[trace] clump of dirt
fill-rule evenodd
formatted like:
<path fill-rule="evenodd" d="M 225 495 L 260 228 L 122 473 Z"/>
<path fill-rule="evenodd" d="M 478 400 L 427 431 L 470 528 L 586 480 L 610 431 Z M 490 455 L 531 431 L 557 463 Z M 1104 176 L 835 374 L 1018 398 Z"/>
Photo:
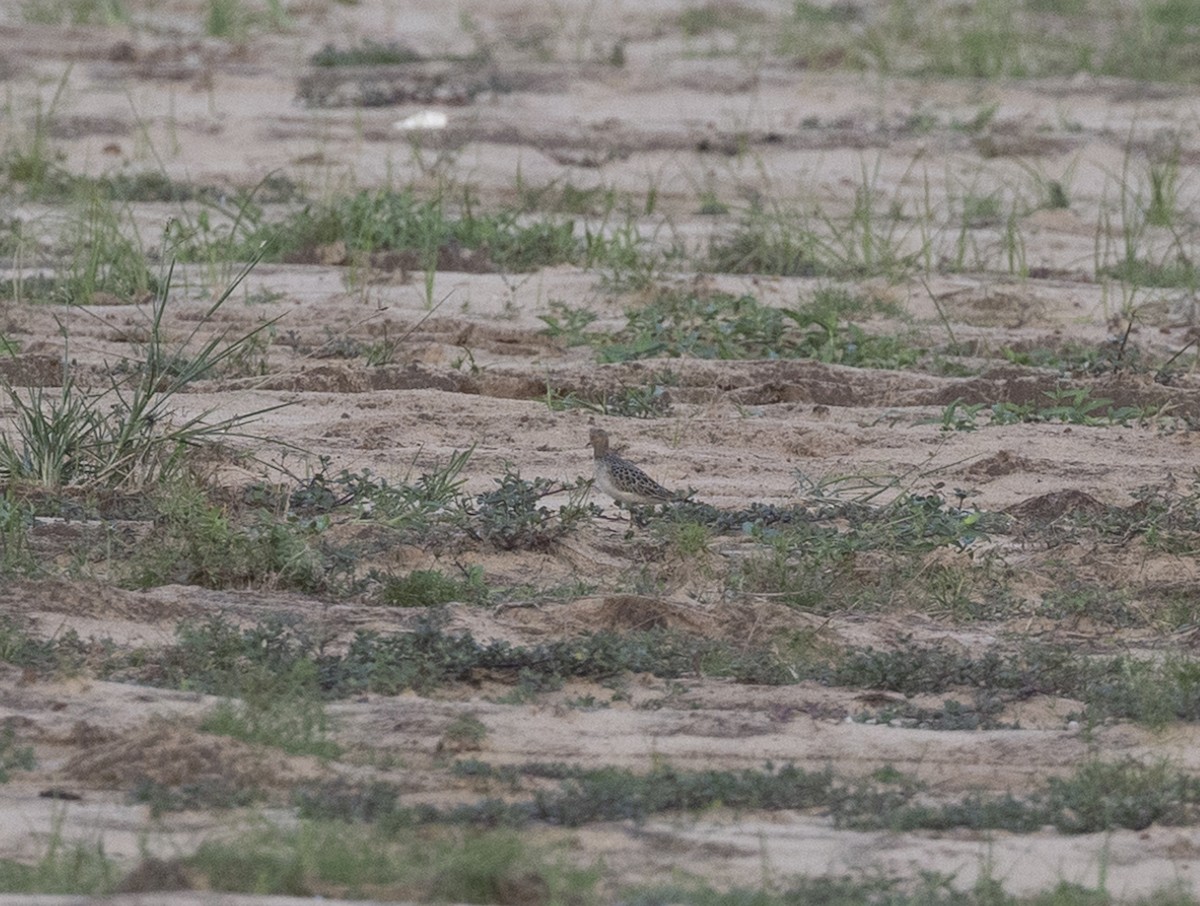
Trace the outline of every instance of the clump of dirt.
<path fill-rule="evenodd" d="M 1100 516 L 1107 510 L 1106 506 L 1090 495 L 1076 490 L 1071 489 L 1063 491 L 1055 491 L 1033 497 L 1011 507 L 1005 512 L 1020 520 L 1027 520 L 1036 525 L 1044 525 L 1069 515 L 1090 516 Z"/>
<path fill-rule="evenodd" d="M 152 721 L 146 726 L 123 738 L 104 742 L 71 758 L 64 767 L 64 774 L 75 781 L 100 789 L 130 789 L 146 782 L 165 787 L 220 785 L 239 791 L 286 788 L 296 780 L 298 775 L 277 752 L 268 753 L 252 745 L 230 738 L 204 734 L 181 724 L 164 721 Z"/>

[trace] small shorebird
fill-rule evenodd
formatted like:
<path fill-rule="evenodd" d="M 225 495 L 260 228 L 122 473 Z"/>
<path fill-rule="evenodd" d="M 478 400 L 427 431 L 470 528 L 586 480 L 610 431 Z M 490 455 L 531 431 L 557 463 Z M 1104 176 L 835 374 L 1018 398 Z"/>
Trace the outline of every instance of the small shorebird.
<path fill-rule="evenodd" d="M 681 499 L 683 495 L 676 494 L 660 485 L 639 468 L 610 450 L 608 433 L 602 429 L 593 427 L 590 431 L 589 437 L 594 453 L 594 472 L 596 485 L 620 504 L 640 504 L 649 505 Z"/>

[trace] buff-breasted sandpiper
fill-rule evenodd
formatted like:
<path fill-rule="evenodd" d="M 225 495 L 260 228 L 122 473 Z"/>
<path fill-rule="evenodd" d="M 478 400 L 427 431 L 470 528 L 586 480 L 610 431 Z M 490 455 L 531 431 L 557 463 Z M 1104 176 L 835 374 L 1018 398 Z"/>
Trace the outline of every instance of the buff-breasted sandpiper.
<path fill-rule="evenodd" d="M 596 485 L 620 504 L 636 504 L 649 505 L 681 499 L 682 495 L 677 494 L 660 485 L 634 464 L 611 451 L 607 432 L 599 428 L 591 428 L 589 436 L 594 453 L 594 472 Z"/>

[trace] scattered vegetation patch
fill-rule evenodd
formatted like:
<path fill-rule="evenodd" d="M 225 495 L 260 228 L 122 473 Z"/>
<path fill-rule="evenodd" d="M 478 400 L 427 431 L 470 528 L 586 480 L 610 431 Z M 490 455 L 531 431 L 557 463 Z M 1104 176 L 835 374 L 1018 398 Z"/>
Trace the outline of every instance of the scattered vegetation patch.
<path fill-rule="evenodd" d="M 909 238 L 914 228 L 903 220 L 901 201 L 884 199 L 877 186 L 878 162 L 874 174 L 865 165 L 849 212 L 833 214 L 817 206 L 815 212 L 782 209 L 768 210 L 753 205 L 733 229 L 712 238 L 705 269 L 718 272 L 808 277 L 860 278 L 874 276 L 900 277 L 927 260 L 928 240 L 923 236 L 914 242 Z"/>
<path fill-rule="evenodd" d="M 368 691 L 391 696 L 410 689 L 422 692 L 466 681 L 484 671 L 494 679 L 509 677 L 514 685 L 530 692 L 559 688 L 567 678 L 608 679 L 635 672 L 673 679 L 694 675 L 728 678 L 739 682 L 778 685 L 812 680 L 843 687 L 871 689 L 903 694 L 951 694 L 973 689 L 991 697 L 985 708 L 1035 692 L 1083 701 L 1083 720 L 1119 718 L 1160 725 L 1171 720 L 1200 721 L 1200 670 L 1187 658 L 1174 655 L 1151 661 L 1126 654 L 1084 655 L 1069 647 L 1034 644 L 1016 652 L 997 648 L 973 655 L 942 645 L 914 645 L 901 638 L 897 649 L 825 649 L 768 638 L 760 648 L 740 648 L 722 641 L 661 629 L 617 633 L 597 632 L 532 647 L 478 642 L 469 632 L 446 634 L 435 612 L 409 633 L 358 632 L 343 653 L 329 653 L 305 631 L 273 621 L 241 631 L 219 617 L 180 625 L 176 644 L 159 650 L 92 655 L 95 671 L 105 676 L 226 695 L 239 689 L 242 675 L 252 665 L 286 677 L 303 660 L 315 663 L 319 696 L 336 699 Z M 4 659 L 48 668 L 82 647 L 76 639 L 36 646 L 16 634 L 13 652 Z"/>
<path fill-rule="evenodd" d="M 925 708 L 906 703 L 886 707 L 874 712 L 866 712 L 855 717 L 860 722 L 921 729 L 950 731 L 969 730 L 1013 729 L 1015 725 L 997 720 L 1004 706 L 1003 701 L 993 697 L 983 690 L 977 690 L 974 703 L 967 705 L 953 699 L 946 699 L 941 708 Z"/>
<path fill-rule="evenodd" d="M 312 755 L 325 759 L 336 758 L 342 749 L 330 738 L 330 726 L 322 704 L 316 665 L 313 661 L 298 658 L 285 673 L 274 673 L 262 668 L 244 670 L 239 678 L 237 691 L 238 699 L 222 702 L 199 724 L 202 731 L 275 747 L 294 755 Z"/>
<path fill-rule="evenodd" d="M 157 542 L 150 546 L 139 540 L 133 542 L 125 568 L 128 585 L 147 588 L 175 582 L 217 588 L 271 586 L 315 592 L 327 589 L 340 569 L 336 557 L 320 543 L 324 520 L 281 516 L 262 508 L 251 509 L 248 518 L 235 519 L 227 507 L 212 501 L 207 489 L 193 482 L 180 482 L 160 487 L 153 499 L 156 514 Z"/>
<path fill-rule="evenodd" d="M 1091 397 L 1091 389 L 1084 387 L 1060 387 L 1053 391 L 1043 392 L 1049 404 L 1040 406 L 1034 403 L 1019 404 L 1011 402 L 967 404 L 958 399 L 944 409 L 941 416 L 942 431 L 970 431 L 980 427 L 1001 426 L 1022 423 L 1058 423 L 1089 426 L 1128 425 L 1148 422 L 1159 414 L 1160 406 L 1114 406 L 1109 399 Z M 983 425 L 979 425 L 979 418 L 984 416 L 988 419 Z"/>
<path fill-rule="evenodd" d="M 8 859 L 0 859 L 0 890 L 13 893 L 44 894 L 76 894 L 99 895 L 111 893 L 119 877 L 119 869 L 115 861 L 105 854 L 102 846 L 96 843 L 77 842 L 69 843 L 55 835 L 39 859 L 31 864 Z"/>
<path fill-rule="evenodd" d="M 50 639 L 37 638 L 25 624 L 10 616 L 0 617 L 0 659 L 11 665 L 32 670 L 44 675 L 77 673 L 88 663 L 94 647 L 81 639 L 74 630 L 66 630 Z"/>
<path fill-rule="evenodd" d="M 658 418 L 670 416 L 673 408 L 668 389 L 674 383 L 673 376 L 668 372 L 664 372 L 642 385 L 626 386 L 614 391 L 558 391 L 548 385 L 545 400 L 547 407 L 553 411 L 578 409 L 608 416 L 639 418 Z"/>
<path fill-rule="evenodd" d="M 74 26 L 91 25 L 109 26 L 130 21 L 129 13 L 123 0 L 21 0 L 19 6 L 21 17 L 26 23 L 46 25 L 70 25 Z"/>
<path fill-rule="evenodd" d="M 955 78 L 1023 78 L 1073 75 L 1081 71 L 1147 81 L 1187 81 L 1196 75 L 1195 54 L 1199 38 L 1189 26 L 1197 10 L 1193 0 L 1162 0 L 1125 6 L 1094 0 L 1061 0 L 1018 4 L 991 0 L 950 11 L 940 7 L 892 7 L 865 27 L 846 28 L 846 21 L 862 15 L 857 9 L 797 2 L 792 16 L 776 24 L 772 31 L 775 52 L 806 66 L 836 66 Z"/>
<path fill-rule="evenodd" d="M 469 530 L 472 536 L 501 550 L 548 550 L 556 540 L 599 511 L 596 505 L 585 502 L 591 483 L 583 479 L 570 486 L 542 478 L 525 480 L 515 471 L 507 471 L 504 475 L 496 480 L 497 488 L 477 496 L 470 512 L 472 518 Z M 569 500 L 554 512 L 540 503 L 545 497 L 568 492 Z"/>
<path fill-rule="evenodd" d="M 237 782 L 205 778 L 178 786 L 145 779 L 129 792 L 128 801 L 147 805 L 154 817 L 173 812 L 184 811 L 237 809 L 253 805 L 263 800 L 262 791 L 248 788 Z"/>
<path fill-rule="evenodd" d="M 418 62 L 423 59 L 420 54 L 408 47 L 395 42 L 379 42 L 367 39 L 355 47 L 349 48 L 338 48 L 331 44 L 327 44 L 310 58 L 313 66 L 323 67 L 362 66 L 394 65 Z"/>
<path fill-rule="evenodd" d="M 473 451 L 458 451 L 426 473 L 397 484 L 373 477 L 369 471 L 351 472 L 345 470 L 331 477 L 323 467 L 290 495 L 290 504 L 298 513 L 314 517 L 343 509 L 380 522 L 397 532 L 401 538 L 418 539 L 427 547 L 471 542 L 505 550 L 548 550 L 556 541 L 571 532 L 597 512 L 596 506 L 584 502 L 591 483 L 581 480 L 568 484 L 538 477 L 526 479 L 506 464 L 504 474 L 495 479 L 496 489 L 470 497 L 461 492 L 465 480 L 461 475 Z M 568 501 L 554 510 L 541 503 L 546 497 L 567 493 Z"/>
<path fill-rule="evenodd" d="M 923 352 L 894 336 L 870 334 L 854 323 L 844 320 L 845 313 L 854 309 L 871 311 L 869 302 L 853 302 L 842 288 L 819 289 L 811 302 L 792 309 L 765 306 L 752 296 L 665 290 L 644 306 L 627 310 L 627 326 L 609 337 L 592 339 L 601 361 L 616 362 L 655 357 L 691 357 L 709 359 L 767 359 L 806 358 L 828 363 L 868 367 L 903 367 L 915 363 Z"/>
<path fill-rule="evenodd" d="M 532 845 L 510 831 L 455 832 L 439 831 L 380 833 L 376 830 L 330 821 L 304 821 L 295 829 L 268 828 L 228 841 L 206 841 L 185 863 L 213 889 L 294 896 L 365 897 L 375 900 L 490 903 L 517 902 L 556 906 L 592 902 L 600 870 L 576 868 L 557 850 Z"/>
<path fill-rule="evenodd" d="M 1180 825 L 1194 820 L 1200 801 L 1200 783 L 1162 762 L 1148 764 L 1127 758 L 1116 762 L 1089 761 L 1068 777 L 1053 778 L 1028 796 L 971 794 L 948 802 L 933 801 L 924 785 L 894 770 L 884 769 L 867 779 L 850 781 L 837 778 L 830 769 L 809 772 L 790 764 L 735 771 L 681 769 L 661 763 L 642 773 L 614 767 L 585 768 L 559 763 L 535 763 L 497 768 L 476 760 L 459 764 L 470 768 L 459 773 L 476 781 L 497 781 L 510 792 L 506 799 L 488 798 L 471 805 L 441 809 L 428 805 L 400 807 L 394 789 L 377 784 L 354 787 L 342 781 L 302 789 L 297 795 L 302 814 L 312 819 L 366 822 L 391 830 L 443 823 L 520 827 L 536 821 L 569 827 L 619 820 L 643 821 L 658 814 L 722 809 L 764 811 L 810 809 L 831 817 L 837 826 L 861 830 L 947 830 L 960 828 L 1030 833 L 1052 824 L 1065 833 L 1092 833 L 1120 828 L 1141 830 L 1153 823 Z"/>
<path fill-rule="evenodd" d="M 305 262 L 390 254 L 382 263 L 417 271 L 452 270 L 478 272 L 496 271 L 521 272 L 555 264 L 580 260 L 581 248 L 570 220 L 524 219 L 515 211 L 482 212 L 468 195 L 457 205 L 441 196 L 423 200 L 408 191 L 362 191 L 321 204 L 310 204 L 277 222 L 267 221 L 260 206 L 250 201 L 240 205 L 232 219 L 197 218 L 193 223 L 178 223 L 175 236 L 183 258 L 198 261 L 215 259 L 247 261 L 262 253 L 268 260 Z"/>
<path fill-rule="evenodd" d="M 39 568 L 37 560 L 30 547 L 29 533 L 32 527 L 34 514 L 32 506 L 18 498 L 11 491 L 0 499 L 0 576 L 5 577 L 36 574 Z"/>

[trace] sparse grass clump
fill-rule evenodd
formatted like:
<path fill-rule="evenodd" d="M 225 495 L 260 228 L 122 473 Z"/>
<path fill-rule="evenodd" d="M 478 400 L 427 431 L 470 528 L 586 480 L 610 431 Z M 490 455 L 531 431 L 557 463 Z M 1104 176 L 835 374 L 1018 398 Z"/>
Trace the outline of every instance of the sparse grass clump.
<path fill-rule="evenodd" d="M 20 0 L 18 5 L 22 20 L 33 24 L 50 25 L 97 25 L 106 26 L 129 22 L 129 13 L 123 0 Z"/>
<path fill-rule="evenodd" d="M 263 801 L 266 797 L 262 789 L 248 788 L 244 785 L 224 779 L 202 778 L 196 781 L 175 786 L 146 779 L 135 786 L 128 795 L 129 802 L 147 804 L 154 818 L 174 811 L 222 810 L 244 808 Z"/>
<path fill-rule="evenodd" d="M 919 241 L 909 242 L 914 227 L 903 220 L 903 203 L 897 198 L 885 199 L 879 187 L 879 161 L 873 172 L 864 164 L 850 211 L 834 213 L 819 207 L 813 212 L 752 208 L 732 230 L 714 238 L 709 247 L 706 269 L 719 272 L 815 277 L 859 278 L 873 276 L 899 277 L 913 270 L 927 251 L 928 239 L 921 234 Z"/>
<path fill-rule="evenodd" d="M 115 861 L 106 855 L 101 844 L 79 841 L 68 843 L 55 834 L 41 857 L 31 864 L 0 858 L 0 890 L 7 893 L 42 894 L 75 894 L 102 895 L 111 893 L 119 878 L 119 867 Z"/>
<path fill-rule="evenodd" d="M 1187 82 L 1196 76 L 1196 49 L 1200 39 L 1194 27 L 1198 10 L 1194 0 L 1151 0 L 1130 5 L 1095 0 L 1011 3 L 1006 0 L 988 0 L 960 7 L 894 4 L 856 29 L 846 28 L 847 21 L 864 15 L 858 8 L 796 2 L 793 16 L 775 25 L 775 52 L 804 66 L 866 68 L 879 71 L 973 79 L 1069 76 L 1082 71 L 1145 81 Z"/>
<path fill-rule="evenodd" d="M 32 747 L 17 744 L 16 732 L 11 722 L 7 721 L 0 728 L 0 784 L 7 783 L 14 771 L 30 771 L 36 766 L 36 757 Z"/>
<path fill-rule="evenodd" d="M 335 821 L 309 820 L 292 829 L 267 828 L 226 841 L 207 841 L 185 862 L 216 890 L 310 897 L 316 894 L 395 901 L 494 903 L 519 901 L 557 906 L 594 903 L 594 890 L 600 870 L 575 868 L 553 849 L 531 845 L 512 831 L 495 830 L 467 832 L 424 829 L 421 833 L 398 829 L 388 833 Z"/>
<path fill-rule="evenodd" d="M 18 222 L 7 241 L 18 256 L 32 259 L 45 266 L 48 272 L 26 274 L 18 272 L 0 284 L 0 296 L 24 302 L 81 305 L 118 301 L 141 303 L 153 297 L 159 291 L 159 278 L 151 271 L 129 212 L 119 209 L 90 186 L 80 183 L 80 188 L 71 190 L 72 211 L 57 240 L 48 248 L 43 248 Z"/>
<path fill-rule="evenodd" d="M 667 811 L 701 810 L 716 805 L 737 809 L 804 809 L 830 805 L 835 798 L 837 785 L 830 771 L 807 772 L 790 765 L 758 771 L 683 771 L 665 764 L 642 774 L 615 768 L 567 772 L 556 792 L 534 797 L 534 816 L 541 820 L 573 827 L 597 821 L 643 820 L 651 815 Z"/>
<path fill-rule="evenodd" d="M 245 0 L 207 0 L 206 7 L 202 23 L 205 33 L 212 37 L 243 42 L 253 30 L 283 30 L 288 24 L 288 16 L 283 0 L 266 0 L 261 4 L 252 4 Z"/>
<path fill-rule="evenodd" d="M 481 212 L 468 196 L 458 206 L 442 196 L 422 201 L 409 191 L 363 191 L 322 204 L 311 204 L 277 222 L 266 221 L 260 208 L 250 202 L 241 205 L 232 223 L 222 225 L 205 218 L 180 229 L 181 253 L 191 260 L 206 261 L 215 257 L 246 261 L 263 251 L 268 260 L 299 261 L 320 260 L 320 250 L 341 242 L 350 258 L 393 252 L 398 263 L 412 270 L 451 270 L 520 272 L 580 259 L 581 246 L 574 236 L 574 225 L 570 220 L 526 219 L 511 211 Z"/>
<path fill-rule="evenodd" d="M 425 607 L 441 605 L 456 601 L 479 601 L 487 597 L 487 590 L 481 570 L 476 568 L 465 571 L 464 578 L 456 579 L 436 569 L 413 570 L 405 577 L 389 576 L 383 579 L 378 595 L 382 604 L 403 607 Z"/>
<path fill-rule="evenodd" d="M 328 474 L 328 458 L 323 458 L 319 469 L 290 493 L 289 506 L 295 512 L 307 517 L 325 516 L 338 511 L 348 511 L 377 520 L 405 534 L 428 536 L 436 524 L 451 529 L 462 525 L 466 503 L 461 490 L 466 480 L 462 473 L 472 456 L 472 449 L 453 452 L 445 462 L 439 462 L 415 478 L 409 476 L 397 484 L 375 476 L 368 470 L 354 472 L 343 470 L 335 475 Z"/>
<path fill-rule="evenodd" d="M 369 691 L 392 696 L 409 689 L 424 692 L 465 680 L 481 669 L 535 690 L 559 687 L 566 678 L 602 678 L 640 671 L 672 679 L 700 671 L 709 675 L 731 677 L 745 682 L 786 683 L 799 678 L 796 667 L 763 650 L 741 650 L 727 643 L 661 630 L 636 631 L 625 634 L 601 632 L 531 647 L 513 646 L 503 642 L 480 643 L 469 633 L 443 632 L 444 615 L 434 610 L 411 631 L 394 633 L 358 632 L 342 653 L 325 652 L 317 640 L 301 629 L 274 620 L 242 630 L 219 617 L 179 625 L 176 643 L 151 655 L 147 652 L 112 657 L 102 668 L 105 674 L 161 685 L 228 695 L 239 689 L 240 675 L 256 665 L 282 676 L 302 661 L 314 661 L 318 667 L 319 687 L 323 698 L 340 698 Z M 142 669 L 151 660 L 154 669 Z"/>
<path fill-rule="evenodd" d="M 279 748 L 290 754 L 314 755 L 326 759 L 337 757 L 342 749 L 329 737 L 329 722 L 323 707 L 315 662 L 303 659 L 295 661 L 284 673 L 272 672 L 262 667 L 246 670 L 238 681 L 237 700 L 231 699 L 220 704 L 202 720 L 199 728 L 203 731 Z"/>
<path fill-rule="evenodd" d="M 0 577 L 35 574 L 39 566 L 30 548 L 29 535 L 33 520 L 33 508 L 19 499 L 11 491 L 0 498 Z"/>
<path fill-rule="evenodd" d="M 32 634 L 29 627 L 10 617 L 2 617 L 0 621 L 0 661 L 45 675 L 68 674 L 79 671 L 88 661 L 91 646 L 82 640 L 74 630 L 67 630 L 50 639 L 41 639 Z"/>
<path fill-rule="evenodd" d="M 750 217 L 729 235 L 713 241 L 709 250 L 709 267 L 714 272 L 737 273 L 755 273 L 805 277 L 830 276 L 832 272 L 820 258 L 820 245 L 816 236 L 809 230 L 798 227 L 796 223 L 761 217 Z"/>
<path fill-rule="evenodd" d="M 573 308 L 560 301 L 552 301 L 549 306 L 553 314 L 537 316 L 546 324 L 545 333 L 549 337 L 560 338 L 570 347 L 589 344 L 589 336 L 585 329 L 599 316 L 589 308 Z"/>
<path fill-rule="evenodd" d="M 57 393 L 42 387 L 21 388 L 4 381 L 0 385 L 15 413 L 11 430 L 0 431 L 0 479 L 18 484 L 28 483 L 54 489 L 69 485 L 94 488 L 146 487 L 184 475 L 189 453 L 239 433 L 240 429 L 276 406 L 208 421 L 212 411 L 181 417 L 176 407 L 179 395 L 246 347 L 267 325 L 256 327 L 244 335 L 230 338 L 225 330 L 206 340 L 201 332 L 238 284 L 232 284 L 180 341 L 170 342 L 163 322 L 171 287 L 170 273 L 152 305 L 146 324 L 147 336 L 138 362 L 125 374 L 115 373 L 101 379 L 99 386 L 89 386 L 68 367 Z"/>
<path fill-rule="evenodd" d="M 765 17 L 756 9 L 735 3 L 722 3 L 710 1 L 684 10 L 677 15 L 675 23 L 685 36 L 694 38 L 718 30 L 735 30 L 750 25 L 760 24 Z"/>
<path fill-rule="evenodd" d="M 872 506 L 863 502 L 821 498 L 821 489 L 814 489 L 821 508 L 793 517 L 781 525 L 763 521 L 742 524 L 762 545 L 727 576 L 728 589 L 738 594 L 764 595 L 799 608 L 827 614 L 839 610 L 879 609 L 895 598 L 910 606 L 915 598 L 925 605 L 937 591 L 922 555 L 944 547 L 963 552 L 1004 526 L 1005 518 L 964 506 L 965 496 L 955 504 L 936 492 L 926 494 L 902 493 L 886 505 Z"/>

